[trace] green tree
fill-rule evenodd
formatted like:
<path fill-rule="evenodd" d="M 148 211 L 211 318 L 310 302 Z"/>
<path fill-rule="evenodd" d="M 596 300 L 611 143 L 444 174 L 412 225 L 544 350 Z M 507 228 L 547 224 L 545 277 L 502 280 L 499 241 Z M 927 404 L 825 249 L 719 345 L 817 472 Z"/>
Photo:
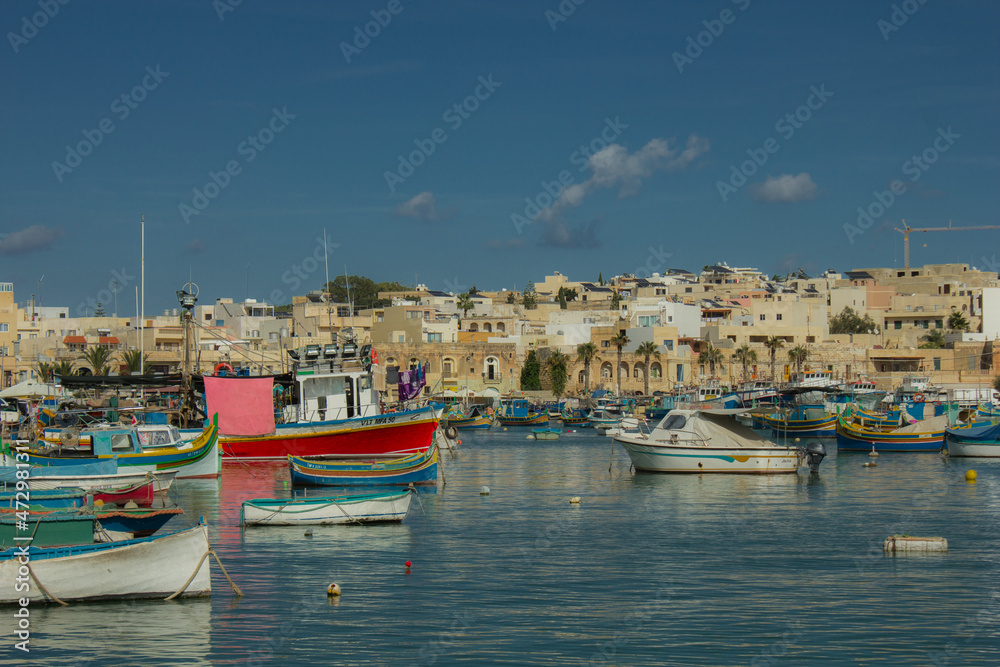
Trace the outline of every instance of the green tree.
<path fill-rule="evenodd" d="M 598 284 L 601 286 L 605 285 L 604 284 L 602 273 L 599 272 Z"/>
<path fill-rule="evenodd" d="M 564 296 L 567 301 L 571 301 L 575 300 L 578 296 L 577 290 L 573 289 L 563 288 L 563 292 Z"/>
<path fill-rule="evenodd" d="M 969 322 L 963 314 L 960 311 L 954 310 L 949 315 L 947 323 L 948 328 L 954 331 L 968 331 L 970 326 Z"/>
<path fill-rule="evenodd" d="M 512 291 L 511 292 L 507 292 L 506 303 L 511 304 L 516 304 L 517 293 Z"/>
<path fill-rule="evenodd" d="M 945 347 L 945 337 L 942 329 L 930 329 L 927 334 L 921 336 L 919 340 L 926 341 L 918 346 L 923 349 L 939 349 Z"/>
<path fill-rule="evenodd" d="M 722 364 L 724 359 L 723 354 L 721 350 L 713 346 L 711 342 L 708 342 L 707 348 L 700 353 L 698 359 L 698 364 L 708 364 L 710 369 L 710 376 L 715 377 L 715 368 L 717 364 Z"/>
<path fill-rule="evenodd" d="M 377 294 L 381 291 L 407 291 L 407 287 L 397 282 L 375 282 L 371 279 L 364 276 L 351 275 L 346 277 L 342 275 L 337 277 L 326 285 L 326 289 L 335 303 L 351 303 L 356 308 L 384 307 L 391 305 L 391 299 L 379 299 Z"/>
<path fill-rule="evenodd" d="M 636 353 L 644 358 L 644 395 L 649 396 L 650 363 L 651 356 L 659 360 L 660 356 L 657 345 L 651 341 L 646 341 L 637 346 Z"/>
<path fill-rule="evenodd" d="M 795 365 L 797 374 L 801 374 L 801 366 L 807 359 L 809 355 L 809 349 L 800 344 L 788 351 L 788 356 L 791 362 Z"/>
<path fill-rule="evenodd" d="M 616 387 L 616 395 L 621 397 L 621 369 L 623 349 L 630 341 L 625 331 L 622 330 L 610 340 L 611 344 L 616 346 L 617 350 Z"/>
<path fill-rule="evenodd" d="M 565 391 L 568 375 L 568 357 L 559 350 L 554 350 L 546 360 L 553 393 L 558 401 Z"/>
<path fill-rule="evenodd" d="M 541 390 L 540 373 L 540 364 L 537 358 L 534 350 L 530 350 L 521 369 L 520 380 L 520 386 L 521 390 Z"/>
<path fill-rule="evenodd" d="M 993 382 L 992 384 L 994 389 L 998 391 L 1000 391 L 1000 377 L 995 377 Z"/>
<path fill-rule="evenodd" d="M 471 296 L 471 292 L 467 292 L 467 293 L 459 295 L 456 302 L 457 307 L 462 311 L 463 317 L 467 317 L 467 311 L 475 309 L 475 304 Z"/>
<path fill-rule="evenodd" d="M 590 372 L 591 362 L 597 357 L 598 349 L 596 345 L 591 341 L 586 343 L 582 343 L 577 346 L 578 360 L 584 363 L 585 382 L 584 391 L 586 395 L 589 395 L 590 379 Z"/>
<path fill-rule="evenodd" d="M 533 282 L 529 281 L 526 285 L 522 294 L 522 304 L 526 310 L 533 310 L 537 308 L 537 295 L 535 291 Z"/>
<path fill-rule="evenodd" d="M 94 315 L 96 317 L 105 317 L 105 312 L 103 308 L 103 304 L 101 302 L 97 302 Z"/>
<path fill-rule="evenodd" d="M 736 361 L 742 365 L 743 375 L 743 380 L 748 381 L 748 366 L 757 363 L 758 359 L 757 352 L 745 343 L 744 345 L 736 349 L 733 356 Z"/>
<path fill-rule="evenodd" d="M 53 376 L 66 377 L 74 375 L 74 365 L 72 361 L 65 360 L 55 364 L 52 368 L 52 372 Z"/>
<path fill-rule="evenodd" d="M 109 363 L 113 354 L 110 349 L 102 347 L 91 347 L 83 354 L 78 357 L 79 360 L 84 361 L 89 365 L 94 375 L 100 376 L 104 376 L 108 375 Z"/>
<path fill-rule="evenodd" d="M 54 365 L 46 362 L 38 362 L 37 367 L 37 372 L 39 377 L 39 381 L 43 383 L 48 383 L 52 381 L 52 377 Z"/>
<path fill-rule="evenodd" d="M 138 349 L 132 349 L 123 353 L 123 360 L 130 374 L 146 374 L 149 354 L 142 355 Z"/>
<path fill-rule="evenodd" d="M 610 310 L 617 310 L 620 308 L 620 304 L 622 299 L 621 295 L 617 292 L 613 292 L 610 302 Z"/>
<path fill-rule="evenodd" d="M 771 336 L 764 342 L 764 346 L 769 350 L 771 371 L 771 378 L 772 382 L 776 381 L 775 376 L 776 353 L 778 349 L 784 346 L 784 341 L 782 338 L 775 336 Z"/>
<path fill-rule="evenodd" d="M 851 307 L 845 307 L 843 311 L 829 320 L 829 328 L 831 334 L 856 334 L 875 333 L 877 329 L 877 325 L 867 313 L 863 319 Z"/>
<path fill-rule="evenodd" d="M 561 286 L 558 291 L 557 298 L 561 310 L 567 309 L 567 302 L 564 290 Z"/>

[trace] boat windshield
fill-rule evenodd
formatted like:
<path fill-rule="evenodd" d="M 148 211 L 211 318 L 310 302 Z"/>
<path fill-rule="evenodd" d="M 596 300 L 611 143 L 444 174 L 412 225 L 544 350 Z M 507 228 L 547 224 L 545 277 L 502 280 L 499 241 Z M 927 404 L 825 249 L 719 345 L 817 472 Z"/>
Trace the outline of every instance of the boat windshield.
<path fill-rule="evenodd" d="M 674 414 L 667 417 L 661 426 L 662 429 L 667 430 L 680 430 L 686 425 L 686 417 L 679 414 Z"/>

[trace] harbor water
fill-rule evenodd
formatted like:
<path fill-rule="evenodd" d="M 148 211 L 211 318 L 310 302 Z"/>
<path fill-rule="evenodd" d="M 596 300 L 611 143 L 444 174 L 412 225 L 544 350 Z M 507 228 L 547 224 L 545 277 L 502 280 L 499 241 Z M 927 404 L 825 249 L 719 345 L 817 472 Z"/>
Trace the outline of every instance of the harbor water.
<path fill-rule="evenodd" d="M 221 480 L 179 481 L 171 496 L 187 513 L 166 526 L 176 530 L 205 516 L 221 561 L 246 595 L 236 599 L 214 562 L 212 599 L 31 606 L 31 653 L 7 650 L 0 663 L 52 665 L 606 665 L 976 665 L 995 664 L 1000 637 L 1000 461 L 943 458 L 936 454 L 883 454 L 872 468 L 865 453 L 837 453 L 831 440 L 819 475 L 776 476 L 635 474 L 622 448 L 584 428 L 553 441 L 526 440 L 529 429 L 494 430 L 461 433 L 463 444 L 455 456 L 444 454 L 444 484 L 421 492 L 402 525 L 313 527 L 309 538 L 303 528 L 264 527 L 239 529 L 239 505 L 246 498 L 289 495 L 287 468 L 278 463 L 225 463 Z M 947 537 L 949 553 L 918 556 L 884 556 L 881 542 L 891 534 Z M 327 598 L 326 587 L 336 581 L 344 591 L 340 598 Z M 963 479 L 970 467 L 979 473 L 975 484 Z"/>

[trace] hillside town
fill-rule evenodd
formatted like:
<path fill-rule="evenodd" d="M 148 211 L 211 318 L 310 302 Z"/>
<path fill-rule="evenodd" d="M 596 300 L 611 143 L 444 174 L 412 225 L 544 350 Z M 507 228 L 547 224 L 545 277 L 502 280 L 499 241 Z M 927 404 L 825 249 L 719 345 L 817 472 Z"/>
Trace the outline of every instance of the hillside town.
<path fill-rule="evenodd" d="M 625 396 L 690 389 L 711 382 L 729 386 L 752 380 L 788 382 L 799 372 L 823 372 L 836 382 L 867 381 L 889 390 L 909 375 L 922 374 L 937 384 L 992 383 L 1000 334 L 1000 281 L 997 273 L 981 271 L 964 264 L 937 264 L 905 269 L 871 268 L 809 276 L 802 269 L 782 277 L 720 262 L 697 271 L 670 269 L 642 277 L 628 274 L 580 281 L 555 272 L 521 290 L 442 292 L 422 285 L 379 293 L 369 305 L 337 296 L 332 288 L 294 296 L 290 306 L 220 297 L 207 304 L 203 298 L 192 310 L 193 338 L 189 352 L 193 372 L 207 374 L 226 366 L 251 376 L 289 372 L 288 350 L 330 342 L 346 331 L 375 348 L 380 359 L 375 384 L 383 390 L 389 369 L 421 366 L 426 376 L 425 395 L 468 392 L 502 394 L 521 390 L 521 370 L 530 352 L 541 362 L 557 351 L 566 356 L 565 395 L 603 389 Z M 16 293 L 14 283 L 0 286 L 0 371 L 4 388 L 25 380 L 70 374 L 121 375 L 139 371 L 140 347 L 147 373 L 177 374 L 184 363 L 184 327 L 180 308 L 140 318 L 107 312 L 108 304 L 86 317 L 72 317 L 68 307 L 41 305 Z M 541 388 L 552 388 L 542 362 Z"/>

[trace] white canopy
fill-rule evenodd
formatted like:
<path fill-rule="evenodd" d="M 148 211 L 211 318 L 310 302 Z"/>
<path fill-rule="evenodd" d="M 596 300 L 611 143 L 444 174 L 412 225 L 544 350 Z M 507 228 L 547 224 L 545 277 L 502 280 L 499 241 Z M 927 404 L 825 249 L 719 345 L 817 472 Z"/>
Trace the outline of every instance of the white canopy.
<path fill-rule="evenodd" d="M 41 383 L 34 380 L 25 380 L 0 392 L 0 398 L 45 398 L 51 396 L 64 396 L 66 392 L 63 386 Z"/>

